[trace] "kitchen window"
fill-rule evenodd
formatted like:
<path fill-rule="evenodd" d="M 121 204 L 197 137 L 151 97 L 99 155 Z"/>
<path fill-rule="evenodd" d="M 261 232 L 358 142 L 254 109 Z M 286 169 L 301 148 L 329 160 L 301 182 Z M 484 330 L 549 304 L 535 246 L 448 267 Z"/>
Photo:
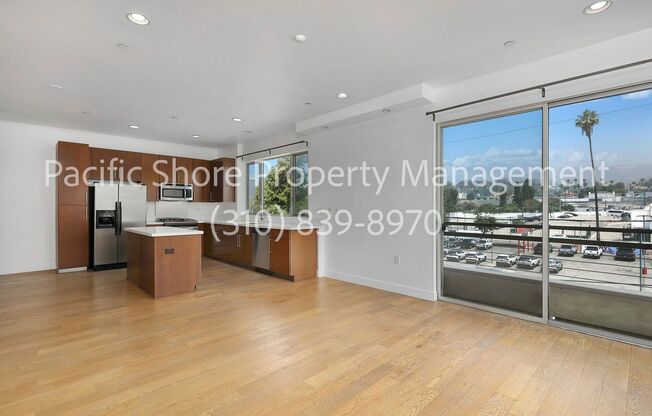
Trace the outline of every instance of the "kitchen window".
<path fill-rule="evenodd" d="M 247 207 L 250 213 L 254 214 L 263 209 L 273 215 L 297 215 L 303 210 L 308 210 L 308 173 L 309 161 L 307 152 L 286 155 L 250 162 L 247 166 Z"/>

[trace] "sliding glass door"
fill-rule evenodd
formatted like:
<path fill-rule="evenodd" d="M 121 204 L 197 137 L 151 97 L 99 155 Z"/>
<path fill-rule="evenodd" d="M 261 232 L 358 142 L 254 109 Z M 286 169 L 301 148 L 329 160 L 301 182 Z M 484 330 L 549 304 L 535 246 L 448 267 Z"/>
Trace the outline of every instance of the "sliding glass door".
<path fill-rule="evenodd" d="M 652 243 L 652 89 L 624 90 L 547 104 L 522 111 L 459 121 L 438 126 L 438 164 L 443 170 L 446 184 L 437 192 L 444 225 L 437 244 L 439 271 L 438 290 L 441 298 L 583 331 L 652 346 L 652 272 L 649 268 Z"/>

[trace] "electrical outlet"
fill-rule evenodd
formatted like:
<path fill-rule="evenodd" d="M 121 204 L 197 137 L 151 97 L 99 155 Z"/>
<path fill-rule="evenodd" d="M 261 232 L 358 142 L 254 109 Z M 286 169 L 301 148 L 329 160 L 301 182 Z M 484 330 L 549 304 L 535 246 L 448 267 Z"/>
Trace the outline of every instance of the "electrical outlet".
<path fill-rule="evenodd" d="M 394 256 L 394 264 L 395 264 L 399 265 L 401 263 L 401 259 L 400 256 Z"/>

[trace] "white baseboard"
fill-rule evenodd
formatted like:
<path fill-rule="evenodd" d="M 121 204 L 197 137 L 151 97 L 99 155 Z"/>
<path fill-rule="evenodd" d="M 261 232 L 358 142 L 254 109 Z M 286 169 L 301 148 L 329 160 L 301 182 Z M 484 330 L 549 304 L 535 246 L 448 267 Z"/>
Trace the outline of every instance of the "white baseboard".
<path fill-rule="evenodd" d="M 32 264 L 30 265 L 20 265 L 0 268 L 0 275 L 14 274 L 40 271 L 57 269 L 55 264 Z"/>
<path fill-rule="evenodd" d="M 373 288 L 417 298 L 436 302 L 437 298 L 435 291 L 431 292 L 426 290 L 398 284 L 394 283 L 390 283 L 368 278 L 349 274 L 326 270 L 323 274 L 319 273 L 319 277 L 324 277 Z"/>

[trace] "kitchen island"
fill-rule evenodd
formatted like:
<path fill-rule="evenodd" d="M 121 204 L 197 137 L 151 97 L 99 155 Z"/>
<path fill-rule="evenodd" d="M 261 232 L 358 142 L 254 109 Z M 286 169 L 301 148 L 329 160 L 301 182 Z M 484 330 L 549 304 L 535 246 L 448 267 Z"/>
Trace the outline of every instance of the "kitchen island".
<path fill-rule="evenodd" d="M 173 227 L 133 227 L 123 229 L 128 233 L 127 252 L 127 279 L 153 298 L 190 292 L 194 291 L 201 276 L 201 259 L 202 231 Z"/>

